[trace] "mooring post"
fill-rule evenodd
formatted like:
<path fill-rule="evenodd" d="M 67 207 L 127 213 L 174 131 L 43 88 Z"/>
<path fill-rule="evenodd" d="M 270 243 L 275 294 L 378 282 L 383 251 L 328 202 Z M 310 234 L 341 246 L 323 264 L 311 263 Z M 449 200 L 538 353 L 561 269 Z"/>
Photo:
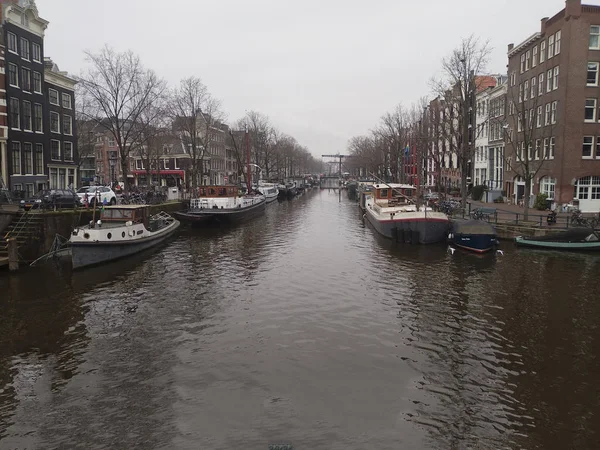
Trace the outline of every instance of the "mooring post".
<path fill-rule="evenodd" d="M 15 271 L 19 269 L 18 247 L 16 238 L 8 238 L 7 241 L 8 256 L 9 264 L 9 271 Z"/>

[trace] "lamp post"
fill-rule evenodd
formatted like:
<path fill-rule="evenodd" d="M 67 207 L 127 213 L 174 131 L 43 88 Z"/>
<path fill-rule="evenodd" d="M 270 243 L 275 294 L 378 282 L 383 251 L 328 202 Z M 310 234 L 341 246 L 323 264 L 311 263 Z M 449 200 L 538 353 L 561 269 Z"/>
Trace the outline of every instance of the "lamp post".
<path fill-rule="evenodd" d="M 111 173 L 111 181 L 113 188 L 116 183 L 115 172 L 116 159 L 111 153 L 111 155 L 109 158 L 109 162 Z"/>
<path fill-rule="evenodd" d="M 251 164 L 253 163 L 249 164 L 249 166 L 252 166 L 257 168 L 261 174 L 261 177 L 259 178 L 262 178 L 262 168 L 259 166 L 255 164 Z M 257 180 L 257 184 L 258 186 L 258 181 L 260 180 Z"/>

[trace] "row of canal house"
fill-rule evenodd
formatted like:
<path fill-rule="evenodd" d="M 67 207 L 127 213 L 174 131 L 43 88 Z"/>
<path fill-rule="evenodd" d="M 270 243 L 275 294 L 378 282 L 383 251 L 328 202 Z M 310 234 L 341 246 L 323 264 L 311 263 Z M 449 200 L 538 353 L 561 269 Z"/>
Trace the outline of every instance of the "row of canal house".
<path fill-rule="evenodd" d="M 49 22 L 40 17 L 34 0 L 0 0 L 0 173 L 3 185 L 14 191 L 25 191 L 28 196 L 44 188 L 62 188 L 78 185 L 77 142 L 77 132 L 75 122 L 75 80 L 66 73 L 60 71 L 57 65 L 44 54 L 44 35 Z"/>

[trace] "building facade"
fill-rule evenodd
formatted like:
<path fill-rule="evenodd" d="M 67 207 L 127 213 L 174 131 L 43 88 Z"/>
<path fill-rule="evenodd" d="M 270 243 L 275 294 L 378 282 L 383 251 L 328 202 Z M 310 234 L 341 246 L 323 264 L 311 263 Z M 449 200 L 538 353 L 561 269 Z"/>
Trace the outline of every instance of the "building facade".
<path fill-rule="evenodd" d="M 581 0 L 567 0 L 565 8 L 552 17 L 541 19 L 541 29 L 518 45 L 510 44 L 508 48 L 508 66 L 509 82 L 507 98 L 509 104 L 508 121 L 510 142 L 507 147 L 505 188 L 509 197 L 518 202 L 529 201 L 532 205 L 535 194 L 545 193 L 559 205 L 574 204 L 585 212 L 600 212 L 600 116 L 599 112 L 600 60 L 600 6 L 581 5 Z M 524 198 L 526 177 L 531 180 L 532 194 L 530 199 Z"/>
<path fill-rule="evenodd" d="M 474 178 L 473 182 L 476 186 L 486 184 L 488 173 L 487 171 L 488 167 L 487 154 L 489 146 L 489 142 L 488 138 L 489 134 L 489 90 L 485 89 L 476 94 L 476 129 L 475 148 L 473 158 Z"/>

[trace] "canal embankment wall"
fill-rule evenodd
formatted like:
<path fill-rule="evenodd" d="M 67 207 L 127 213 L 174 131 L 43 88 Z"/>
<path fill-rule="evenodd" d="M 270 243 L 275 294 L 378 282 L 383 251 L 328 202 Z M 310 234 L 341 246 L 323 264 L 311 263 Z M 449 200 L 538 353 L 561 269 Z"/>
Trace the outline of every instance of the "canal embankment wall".
<path fill-rule="evenodd" d="M 75 227 L 88 224 L 94 217 L 94 210 L 81 208 L 76 210 L 42 211 L 34 213 L 38 220 L 30 222 L 28 233 L 30 237 L 27 242 L 19 247 L 19 257 L 25 261 L 32 261 L 49 252 L 58 234 L 67 239 Z M 184 202 L 178 201 L 154 205 L 150 205 L 150 214 L 155 214 L 161 211 L 168 213 L 184 210 L 186 206 Z M 0 209 L 0 236 L 4 233 L 10 224 L 19 220 L 15 210 Z M 96 220 L 99 216 L 99 211 L 95 210 Z"/>

